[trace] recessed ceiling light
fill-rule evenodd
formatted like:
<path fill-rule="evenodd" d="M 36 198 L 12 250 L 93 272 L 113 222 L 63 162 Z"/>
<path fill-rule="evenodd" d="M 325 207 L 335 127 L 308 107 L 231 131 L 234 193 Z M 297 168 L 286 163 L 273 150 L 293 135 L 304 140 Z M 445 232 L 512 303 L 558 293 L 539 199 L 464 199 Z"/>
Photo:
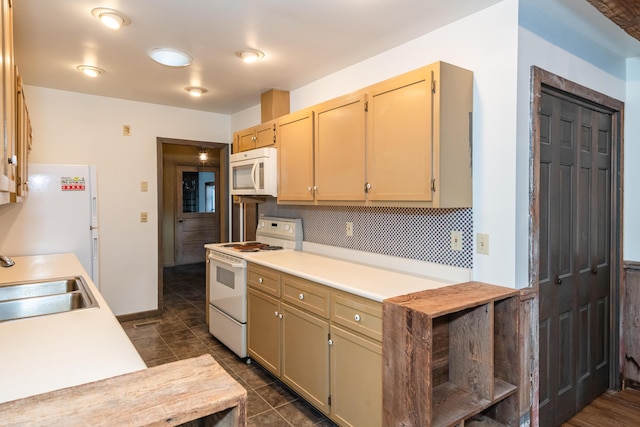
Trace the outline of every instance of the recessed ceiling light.
<path fill-rule="evenodd" d="M 105 72 L 103 69 L 93 66 L 87 65 L 80 65 L 76 67 L 78 70 L 83 72 L 86 75 L 92 77 L 96 77 L 101 74 Z"/>
<path fill-rule="evenodd" d="M 104 25 L 112 29 L 116 30 L 122 27 L 130 24 L 130 19 L 120 12 L 116 10 L 105 8 L 96 8 L 91 11 L 93 16 L 101 20 Z"/>
<path fill-rule="evenodd" d="M 190 94 L 195 97 L 199 97 L 203 95 L 202 94 L 206 93 L 208 91 L 204 88 L 200 87 L 188 87 L 184 89 Z"/>
<path fill-rule="evenodd" d="M 151 59 L 163 65 L 174 67 L 182 67 L 187 66 L 191 64 L 192 60 L 191 56 L 179 50 L 171 48 L 154 48 L 147 51 L 147 53 Z"/>
<path fill-rule="evenodd" d="M 258 50 L 252 49 L 247 49 L 240 51 L 236 52 L 236 55 L 242 59 L 245 63 L 250 63 L 255 62 L 264 57 L 264 53 Z"/>

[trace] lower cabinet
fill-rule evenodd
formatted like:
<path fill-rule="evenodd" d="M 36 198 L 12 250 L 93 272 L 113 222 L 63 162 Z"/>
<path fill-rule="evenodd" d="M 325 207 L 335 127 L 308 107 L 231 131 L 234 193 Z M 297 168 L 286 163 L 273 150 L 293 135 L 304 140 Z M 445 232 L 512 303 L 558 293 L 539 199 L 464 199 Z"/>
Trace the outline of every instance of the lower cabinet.
<path fill-rule="evenodd" d="M 323 319 L 284 303 L 282 303 L 282 368 L 281 379 L 295 390 L 302 397 L 318 409 L 327 414 L 329 413 L 329 349 L 328 345 L 329 323 L 327 319 Z"/>
<path fill-rule="evenodd" d="M 280 373 L 280 333 L 281 323 L 279 309 L 280 304 L 279 300 L 262 292 L 249 288 L 247 297 L 248 299 L 248 325 L 252 325 L 255 327 L 248 327 L 247 333 L 248 355 L 262 366 L 278 377 Z"/>
<path fill-rule="evenodd" d="M 373 427 L 382 425 L 382 348 L 381 343 L 364 337 L 341 327 L 332 325 L 330 331 L 332 344 L 330 348 L 331 372 L 331 418 L 341 425 L 350 426 L 369 426 Z"/>
<path fill-rule="evenodd" d="M 248 355 L 256 362 L 271 372 L 311 404 L 341 426 L 382 426 L 382 304 L 291 275 L 249 263 L 248 270 Z"/>

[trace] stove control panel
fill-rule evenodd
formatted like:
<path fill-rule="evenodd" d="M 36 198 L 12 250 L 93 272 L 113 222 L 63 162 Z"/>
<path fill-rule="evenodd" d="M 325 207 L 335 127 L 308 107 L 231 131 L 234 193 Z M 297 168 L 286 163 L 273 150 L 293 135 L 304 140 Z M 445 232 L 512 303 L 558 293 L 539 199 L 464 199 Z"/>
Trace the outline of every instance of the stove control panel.
<path fill-rule="evenodd" d="M 259 236 L 264 236 L 294 241 L 301 242 L 303 237 L 301 219 L 287 218 L 261 217 L 258 222 L 256 233 L 256 236 L 259 241 Z"/>

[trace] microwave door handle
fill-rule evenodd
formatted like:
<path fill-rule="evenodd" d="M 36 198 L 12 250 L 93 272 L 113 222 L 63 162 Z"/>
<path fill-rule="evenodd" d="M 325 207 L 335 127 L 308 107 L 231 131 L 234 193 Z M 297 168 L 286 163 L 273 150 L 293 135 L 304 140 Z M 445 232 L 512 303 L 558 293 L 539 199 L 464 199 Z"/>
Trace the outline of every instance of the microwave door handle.
<path fill-rule="evenodd" d="M 252 185 L 253 183 L 254 189 L 257 193 L 258 191 L 258 185 L 257 178 L 256 174 L 259 162 L 260 161 L 256 160 L 253 165 L 251 173 Z"/>

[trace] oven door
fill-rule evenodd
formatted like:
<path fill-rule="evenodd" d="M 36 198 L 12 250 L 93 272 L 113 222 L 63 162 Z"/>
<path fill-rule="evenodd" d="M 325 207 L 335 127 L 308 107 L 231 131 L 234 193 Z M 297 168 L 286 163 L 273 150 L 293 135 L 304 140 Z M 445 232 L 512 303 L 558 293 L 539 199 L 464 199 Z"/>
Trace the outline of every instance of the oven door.
<path fill-rule="evenodd" d="M 230 317 L 241 323 L 246 323 L 247 316 L 246 299 L 246 263 L 242 260 L 237 261 L 218 258 L 213 253 L 208 256 L 210 272 L 209 301 L 210 304 Z"/>

